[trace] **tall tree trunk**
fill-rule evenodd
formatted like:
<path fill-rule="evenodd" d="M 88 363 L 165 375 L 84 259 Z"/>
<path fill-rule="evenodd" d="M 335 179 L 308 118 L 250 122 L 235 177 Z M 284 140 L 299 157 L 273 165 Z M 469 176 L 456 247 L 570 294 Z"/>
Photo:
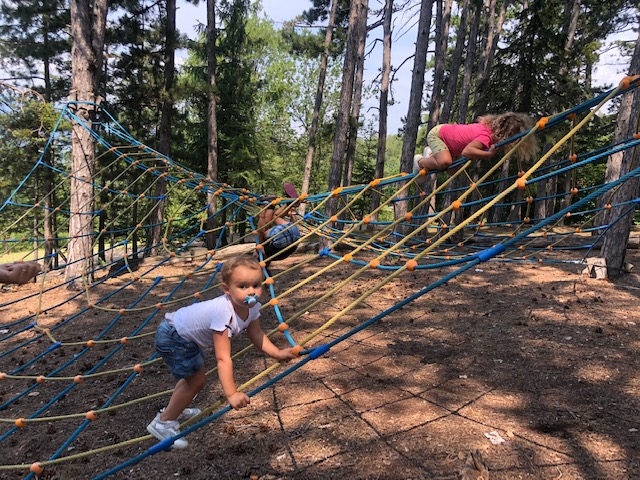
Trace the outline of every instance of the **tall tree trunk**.
<path fill-rule="evenodd" d="M 324 43 L 324 50 L 321 59 L 318 82 L 311 125 L 308 134 L 308 144 L 301 190 L 301 194 L 307 194 L 309 190 L 311 175 L 316 144 L 316 137 L 319 125 L 319 118 L 323 97 L 329 53 L 332 39 L 338 0 L 332 1 Z M 305 205 L 303 202 L 299 208 L 299 212 L 303 215 L 305 211 Z"/>
<path fill-rule="evenodd" d="M 427 132 L 440 122 L 440 107 L 442 103 L 443 93 L 443 85 L 445 65 L 447 58 L 447 49 L 451 15 L 451 11 L 453 0 L 437 0 L 436 33 L 435 59 L 433 86 L 432 92 L 429 104 L 429 115 L 427 125 Z"/>
<path fill-rule="evenodd" d="M 357 136 L 359 124 L 359 115 L 362 103 L 363 78 L 364 74 L 364 55 L 367 33 L 368 0 L 361 0 L 363 5 L 364 14 L 359 18 L 357 35 L 356 66 L 354 82 L 354 91 L 351 108 L 347 151 L 345 168 L 343 178 L 343 185 L 346 186 L 350 185 L 355 161 L 355 154 L 357 142 Z"/>
<path fill-rule="evenodd" d="M 218 173 L 218 137 L 217 114 L 217 102 L 218 94 L 216 82 L 216 72 L 217 68 L 216 57 L 216 48 L 217 34 L 215 22 L 216 18 L 216 0 L 207 0 L 207 73 L 209 89 L 207 93 L 208 99 L 208 120 L 207 125 L 208 129 L 207 144 L 207 172 L 208 176 L 211 181 L 217 181 Z M 207 248 L 212 249 L 215 245 L 215 240 L 216 214 L 217 210 L 216 205 L 217 196 L 211 192 L 207 194 L 208 203 L 208 207 L 206 227 L 208 232 L 206 236 L 206 242 Z"/>
<path fill-rule="evenodd" d="M 451 116 L 454 101 L 457 90 L 457 86 L 459 73 L 465 41 L 467 37 L 467 21 L 469 6 L 469 0 L 462 0 L 460 23 L 456 33 L 456 45 L 453 54 L 447 89 L 440 119 L 440 123 L 448 123 Z"/>
<path fill-rule="evenodd" d="M 70 185 L 70 207 L 68 257 L 68 264 L 65 270 L 65 280 L 71 280 L 93 270 L 92 247 L 93 203 L 94 205 L 92 180 L 95 169 L 94 140 L 89 130 L 95 117 L 95 106 L 86 104 L 80 104 L 73 107 L 80 123 L 73 121 L 72 128 L 72 175 Z M 80 0 L 70 0 L 72 47 L 72 80 L 70 100 L 96 102 L 103 55 L 107 8 L 108 0 L 94 0 L 92 10 L 89 2 Z M 77 288 L 81 286 L 77 279 L 69 282 L 69 288 Z M 86 281 L 94 280 L 91 273 Z"/>
<path fill-rule="evenodd" d="M 176 24 L 176 0 L 166 0 L 166 8 L 167 12 L 165 29 L 164 76 L 163 82 L 161 114 L 159 133 L 159 152 L 169 157 L 171 156 L 171 138 L 173 103 L 173 89 L 175 73 L 175 54 L 177 41 Z M 155 187 L 155 195 L 158 199 L 150 216 L 151 226 L 146 244 L 145 255 L 150 256 L 157 255 L 159 246 L 161 241 L 164 212 L 166 204 L 165 197 L 167 189 L 166 177 L 162 176 L 157 181 Z M 163 162 L 159 160 L 157 166 L 159 171 L 163 171 Z"/>
<path fill-rule="evenodd" d="M 502 30 L 510 0 L 503 0 L 500 8 L 500 12 L 497 17 L 497 22 L 495 19 L 496 0 L 489 0 L 488 9 L 486 42 L 483 43 L 483 50 L 481 54 L 476 82 L 476 87 L 474 97 L 474 117 L 486 112 L 481 112 L 480 99 L 484 96 L 495 56 L 495 54 Z"/>
<path fill-rule="evenodd" d="M 393 0 L 386 0 L 383 21 L 383 49 L 381 79 L 379 105 L 379 127 L 376 158 L 375 174 L 375 178 L 380 178 L 384 176 L 384 170 L 386 149 L 388 114 L 388 105 L 389 83 L 391 68 L 391 48 L 392 42 L 391 31 L 391 25 L 393 13 Z M 375 211 L 380 206 L 380 194 L 374 189 L 371 199 L 371 212 Z M 372 221 L 378 221 L 378 214 L 377 212 L 370 216 Z"/>
<path fill-rule="evenodd" d="M 426 60 L 429 38 L 433 0 L 422 0 L 418 25 L 418 29 L 414 59 L 407 117 L 405 125 L 400 167 L 400 171 L 410 173 L 412 170 L 418 130 L 421 123 L 421 116 Z M 395 204 L 395 219 L 404 218 L 408 209 L 408 204 L 405 200 Z"/>
<path fill-rule="evenodd" d="M 610 226 L 606 234 L 600 255 L 606 259 L 609 277 L 616 277 L 622 273 L 631 226 L 633 222 L 633 210 L 627 204 L 611 208 L 605 220 Z M 640 94 L 637 87 L 627 93 L 622 99 L 614 135 L 614 142 L 630 137 L 639 130 L 638 117 L 640 113 Z M 640 166 L 640 148 L 634 147 L 610 156 L 605 173 L 605 183 L 616 180 L 627 173 Z M 637 176 L 621 185 L 610 200 L 613 205 L 631 201 L 637 197 L 640 186 L 640 180 Z M 630 67 L 630 74 L 638 74 L 640 70 L 640 30 L 639 32 Z"/>
<path fill-rule="evenodd" d="M 467 123 L 467 116 L 469 109 L 469 101 L 472 83 L 472 77 L 476 60 L 476 47 L 480 18 L 480 4 L 478 0 L 472 0 L 470 24 L 470 30 L 466 57 L 464 67 L 464 73 L 460 96 L 458 114 L 458 123 Z"/>
<path fill-rule="evenodd" d="M 347 41 L 347 45 L 344 62 L 342 83 L 341 87 L 340 108 L 338 112 L 334 140 L 333 151 L 328 180 L 328 189 L 333 190 L 340 186 L 345 157 L 353 91 L 356 58 L 358 25 L 360 16 L 367 13 L 363 10 L 362 0 L 353 0 L 351 4 Z M 326 202 L 325 214 L 330 217 L 337 212 L 338 197 L 332 197 Z"/>

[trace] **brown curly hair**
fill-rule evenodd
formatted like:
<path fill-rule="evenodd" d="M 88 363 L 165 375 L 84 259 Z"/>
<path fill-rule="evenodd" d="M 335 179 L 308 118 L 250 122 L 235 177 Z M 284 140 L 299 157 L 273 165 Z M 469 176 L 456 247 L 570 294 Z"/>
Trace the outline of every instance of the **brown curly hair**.
<path fill-rule="evenodd" d="M 500 143 L 516 135 L 529 130 L 533 127 L 534 123 L 532 119 L 525 113 L 507 112 L 499 115 L 486 115 L 478 117 L 477 122 L 486 125 L 492 132 L 492 137 L 495 143 Z M 521 160 L 529 160 L 535 156 L 537 152 L 537 144 L 535 136 L 531 135 L 523 141 L 515 153 Z"/>

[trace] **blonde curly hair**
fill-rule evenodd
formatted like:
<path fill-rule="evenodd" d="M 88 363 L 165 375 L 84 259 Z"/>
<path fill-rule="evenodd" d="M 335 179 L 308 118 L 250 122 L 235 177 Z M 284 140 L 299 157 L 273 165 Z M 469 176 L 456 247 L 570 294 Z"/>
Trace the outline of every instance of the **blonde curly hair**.
<path fill-rule="evenodd" d="M 497 115 L 486 115 L 478 117 L 477 122 L 486 125 L 492 132 L 492 138 L 496 144 L 504 141 L 514 136 L 531 129 L 534 124 L 533 120 L 527 115 L 523 113 L 509 112 Z M 529 160 L 535 156 L 537 152 L 537 144 L 535 136 L 531 135 L 522 142 L 515 153 L 521 160 Z"/>

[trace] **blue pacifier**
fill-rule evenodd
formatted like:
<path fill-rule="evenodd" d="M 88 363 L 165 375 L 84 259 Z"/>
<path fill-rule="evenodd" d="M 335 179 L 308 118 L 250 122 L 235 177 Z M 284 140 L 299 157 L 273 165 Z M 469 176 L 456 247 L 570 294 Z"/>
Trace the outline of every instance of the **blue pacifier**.
<path fill-rule="evenodd" d="M 243 304 L 244 304 L 250 307 L 255 306 L 258 301 L 258 295 L 254 294 L 255 295 L 247 295 L 243 302 Z"/>

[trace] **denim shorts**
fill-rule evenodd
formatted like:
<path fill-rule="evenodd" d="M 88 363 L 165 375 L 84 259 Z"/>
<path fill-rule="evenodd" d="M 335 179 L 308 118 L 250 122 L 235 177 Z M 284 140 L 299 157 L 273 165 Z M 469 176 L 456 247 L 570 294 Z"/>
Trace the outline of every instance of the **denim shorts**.
<path fill-rule="evenodd" d="M 178 334 L 174 326 L 165 319 L 161 323 L 158 328 L 155 337 L 155 346 L 156 350 L 162 357 L 173 375 L 178 379 L 190 377 L 200 371 L 204 365 L 204 353 L 196 343 L 185 339 Z"/>

